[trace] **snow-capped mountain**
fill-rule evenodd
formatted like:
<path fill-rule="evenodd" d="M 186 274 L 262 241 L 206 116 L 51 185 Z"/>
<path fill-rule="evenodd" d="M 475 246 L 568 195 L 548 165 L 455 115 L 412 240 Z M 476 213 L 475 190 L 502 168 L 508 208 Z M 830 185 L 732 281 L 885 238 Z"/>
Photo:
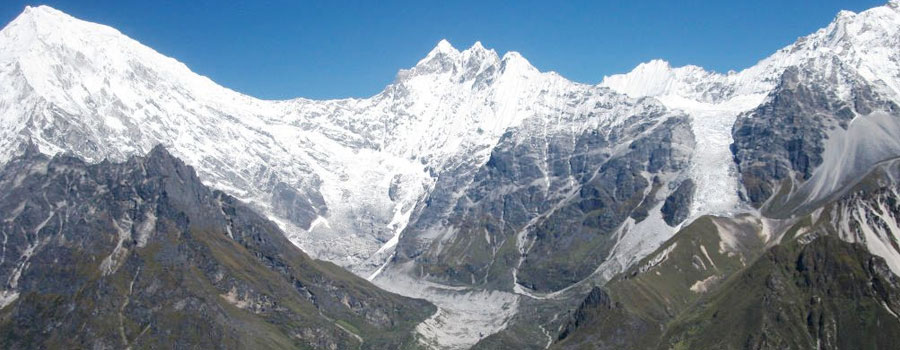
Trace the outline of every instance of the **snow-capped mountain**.
<path fill-rule="evenodd" d="M 389 251 L 407 222 L 415 204 L 422 200 L 445 170 L 467 164 L 482 165 L 503 134 L 531 116 L 552 114 L 560 107 L 574 113 L 587 113 L 590 105 L 620 103 L 606 98 L 597 88 L 571 82 L 553 73 L 540 73 L 514 51 L 501 57 L 477 43 L 471 48 L 460 52 L 444 40 L 412 69 L 399 72 L 396 81 L 379 94 L 367 99 L 264 101 L 236 93 L 194 73 L 181 63 L 159 54 L 111 28 L 78 20 L 46 6 L 28 8 L 2 31 L 2 73 L 8 83 L 3 94 L 4 160 L 27 139 L 47 153 L 70 152 L 92 161 L 117 160 L 146 151 L 159 142 L 199 169 L 203 181 L 255 204 L 288 229 L 295 241 L 316 256 L 335 261 L 362 274 L 369 274 L 382 260 L 370 261 L 372 253 Z"/>
<path fill-rule="evenodd" d="M 484 170 L 499 144 L 528 146 L 516 151 L 534 158 L 534 163 L 505 176 L 533 178 L 536 186 L 523 186 L 512 197 L 537 189 L 552 205 L 530 209 L 489 240 L 517 242 L 511 253 L 525 255 L 534 238 L 522 228 L 528 223 L 550 215 L 554 208 L 573 205 L 573 197 L 598 169 L 595 160 L 627 157 L 628 149 L 594 152 L 591 144 L 668 132 L 662 123 L 671 117 L 658 102 L 638 102 L 603 88 L 573 83 L 554 73 L 541 73 L 517 53 L 498 54 L 478 44 L 461 52 L 443 40 L 413 68 L 399 72 L 396 81 L 369 99 L 264 101 L 236 93 L 191 72 L 187 67 L 107 27 L 79 20 L 48 7 L 29 8 L 1 32 L 0 47 L 5 47 L 0 72 L 10 84 L 4 85 L 0 114 L 7 132 L 2 141 L 5 150 L 15 150 L 32 141 L 45 153 L 70 152 L 89 161 L 122 160 L 161 144 L 195 167 L 205 183 L 248 201 L 279 223 L 296 243 L 316 257 L 336 262 L 365 277 L 375 277 L 399 244 L 405 248 L 401 261 L 429 250 L 429 256 L 446 259 L 438 247 L 453 235 L 458 242 L 484 237 L 485 233 L 434 236 L 433 232 L 457 230 L 465 216 L 453 215 L 449 224 L 444 223 L 463 193 L 481 190 L 465 183 Z M 630 239 L 628 247 L 650 250 L 668 235 L 647 230 L 648 239 Z M 508 292 L 515 288 L 512 271 L 499 271 L 493 284 Z M 655 184 L 665 189 L 654 192 L 652 202 L 670 192 L 668 180 L 684 180 L 673 174 Z M 558 167 L 575 153 L 584 159 L 567 171 Z M 400 237 L 412 218 L 423 230 Z M 637 203 L 630 203 L 614 221 L 622 221 Z M 605 238 L 600 244 L 610 250 L 613 242 Z M 531 264 L 521 257 L 511 265 Z M 639 158 L 649 156 L 650 149 L 641 149 Z M 650 181 L 639 175 L 641 186 L 647 187 Z M 434 280 L 448 282 L 447 276 L 436 275 Z M 679 155 L 680 168 L 689 156 Z M 587 264 L 578 274 L 594 270 Z M 480 257 L 472 263 L 489 263 Z"/>
<path fill-rule="evenodd" d="M 670 108 L 684 111 L 693 117 L 692 123 L 699 148 L 709 146 L 720 151 L 714 159 L 710 157 L 714 152 L 698 152 L 694 159 L 695 179 L 701 184 L 698 199 L 705 196 L 702 187 L 713 193 L 723 188 L 738 188 L 739 192 L 717 193 L 714 198 L 730 198 L 729 203 L 746 203 L 762 210 L 764 215 L 784 217 L 810 210 L 844 192 L 877 164 L 900 155 L 900 123 L 897 119 L 897 104 L 900 94 L 900 1 L 891 1 L 885 5 L 857 13 L 842 10 L 829 25 L 764 59 L 754 66 L 741 71 L 722 74 L 707 71 L 695 66 L 672 68 L 666 62 L 657 60 L 642 64 L 629 73 L 606 77 L 601 85 L 634 97 L 654 97 Z M 715 213 L 714 208 L 703 208 L 694 213 Z M 784 196 L 775 196 L 780 190 Z M 735 162 L 727 158 L 733 155 Z"/>
<path fill-rule="evenodd" d="M 605 77 L 601 85 L 632 96 L 650 96 L 658 98 L 668 105 L 678 106 L 678 99 L 695 103 L 721 104 L 730 101 L 755 95 L 766 95 L 778 84 L 781 74 L 787 67 L 808 64 L 815 61 L 828 61 L 836 58 L 849 67 L 857 71 L 868 81 L 883 83 L 896 93 L 900 91 L 900 70 L 896 63 L 900 57 L 894 48 L 900 45 L 898 34 L 900 30 L 900 2 L 892 0 L 884 6 L 876 7 L 857 14 L 849 11 L 841 11 L 829 25 L 776 52 L 753 66 L 738 72 L 723 74 L 707 71 L 700 67 L 692 66 L 673 68 L 666 61 L 656 60 L 641 64 L 629 73 Z"/>
<path fill-rule="evenodd" d="M 601 85 L 633 97 L 654 97 L 670 108 L 683 110 L 694 116 L 692 123 L 699 149 L 714 149 L 719 151 L 697 153 L 694 163 L 693 177 L 707 192 L 699 191 L 694 213 L 715 213 L 738 205 L 740 201 L 731 189 L 739 188 L 738 173 L 730 159 L 731 152 L 726 149 L 733 143 L 732 129 L 739 114 L 750 111 L 764 102 L 782 81 L 782 74 L 790 67 L 797 67 L 816 73 L 810 77 L 817 85 L 828 86 L 840 100 L 852 99 L 853 88 L 860 85 L 855 79 L 872 86 L 876 93 L 891 99 L 896 99 L 900 90 L 900 57 L 897 50 L 900 45 L 900 2 L 892 1 L 887 4 L 857 14 L 849 11 L 841 11 L 828 26 L 798 40 L 755 65 L 741 71 L 724 74 L 707 71 L 698 66 L 672 67 L 665 61 L 656 60 L 641 64 L 630 73 L 605 77 Z M 868 162 L 860 167 L 867 169 L 874 164 Z M 894 147 L 886 153 L 895 154 L 898 149 Z M 821 192 L 836 191 L 835 186 Z M 881 140 L 891 143 L 889 138 Z"/>
<path fill-rule="evenodd" d="M 1 32 L 0 44 L 4 49 L 0 59 L 4 80 L 2 110 L 4 160 L 27 139 L 37 144 L 45 153 L 70 152 L 92 161 L 115 160 L 142 153 L 160 142 L 198 168 L 205 182 L 251 202 L 282 224 L 305 250 L 364 274 L 381 265 L 367 259 L 400 233 L 415 202 L 421 198 L 442 168 L 458 154 L 475 155 L 485 152 L 506 128 L 517 123 L 516 104 L 518 82 L 536 78 L 540 74 L 514 52 L 502 58 L 478 45 L 461 53 L 443 41 L 413 69 L 399 73 L 397 82 L 371 99 L 263 101 L 228 90 L 193 72 L 179 62 L 159 54 L 111 28 L 78 20 L 47 6 L 29 8 Z M 498 89 L 479 88 L 488 74 L 497 81 Z"/>
<path fill-rule="evenodd" d="M 109 27 L 85 22 L 45 6 L 29 7 L 0 33 L 0 164 L 33 143 L 45 154 L 68 152 L 92 162 L 121 161 L 161 144 L 196 169 L 204 183 L 246 201 L 280 225 L 292 241 L 314 257 L 335 262 L 389 290 L 432 300 L 441 310 L 418 328 L 426 344 L 463 349 L 498 331 L 523 327 L 546 335 L 560 314 L 536 313 L 538 319 L 521 318 L 519 308 L 530 301 L 551 303 L 583 294 L 592 284 L 601 284 L 648 256 L 677 232 L 704 215 L 751 215 L 759 221 L 770 245 L 793 220 L 846 193 L 879 163 L 900 156 L 900 1 L 893 2 L 861 13 L 840 12 L 831 24 L 742 71 L 722 74 L 694 66 L 674 68 L 660 59 L 642 64 L 629 73 L 607 77 L 595 87 L 570 81 L 552 72 L 541 72 L 515 51 L 501 55 L 477 43 L 462 52 L 443 41 L 381 92 L 366 99 L 264 101 L 229 90 Z M 896 225 L 870 232 L 839 234 L 847 240 L 879 239 L 871 253 L 890 259 L 900 259 L 900 252 L 883 243 L 900 238 Z M 871 205 L 856 216 L 875 215 Z"/>

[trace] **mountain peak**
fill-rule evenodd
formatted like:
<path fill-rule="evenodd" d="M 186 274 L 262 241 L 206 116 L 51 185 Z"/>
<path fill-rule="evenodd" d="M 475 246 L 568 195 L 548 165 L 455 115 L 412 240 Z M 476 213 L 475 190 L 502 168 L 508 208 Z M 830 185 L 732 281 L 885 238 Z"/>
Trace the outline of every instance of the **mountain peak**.
<path fill-rule="evenodd" d="M 27 28 L 36 32 L 46 34 L 59 33 L 64 28 L 71 30 L 84 30 L 86 24 L 90 24 L 97 28 L 106 28 L 103 30 L 111 30 L 119 33 L 110 27 L 80 20 L 52 7 L 44 5 L 38 6 L 26 6 L 22 13 L 13 20 L 3 31 L 15 29 L 21 30 Z M 72 34 L 66 30 L 65 33 Z"/>
<path fill-rule="evenodd" d="M 836 16 L 836 19 L 840 19 L 851 18 L 857 15 L 856 14 L 856 13 L 852 11 L 846 10 L 842 10 L 838 12 Z"/>
<path fill-rule="evenodd" d="M 78 19 L 54 8 L 44 5 L 34 7 L 30 6 L 24 8 L 21 14 L 0 31 L 0 47 L 4 47 L 4 52 L 0 53 L 0 59 L 18 59 L 22 61 L 34 61 L 29 57 L 21 55 L 36 55 L 40 52 L 58 50 L 60 46 L 67 47 L 80 51 L 93 50 L 103 50 L 109 39 L 116 39 L 127 38 L 117 30 L 111 27 Z M 34 50 L 38 45 L 46 47 L 47 50 Z"/>
<path fill-rule="evenodd" d="M 24 10 L 20 14 L 16 19 L 28 19 L 40 17 L 44 17 L 65 14 L 60 11 L 46 5 L 40 5 L 38 6 L 25 6 Z"/>
<path fill-rule="evenodd" d="M 471 47 L 461 52 L 460 55 L 463 60 L 473 62 L 479 65 L 482 63 L 495 64 L 499 62 L 500 58 L 495 50 L 485 48 L 480 41 L 476 41 Z"/>
<path fill-rule="evenodd" d="M 154 96 L 164 85 L 168 88 L 180 87 L 191 89 L 195 93 L 191 98 L 201 98 L 206 95 L 219 100 L 240 98 L 233 92 L 216 85 L 210 80 L 193 72 L 185 65 L 146 46 L 111 27 L 79 19 L 48 6 L 25 7 L 21 14 L 0 31 L 0 65 L 16 67 L 17 73 L 36 92 L 52 103 L 70 113 L 96 113 L 97 102 L 85 103 L 84 95 L 98 96 L 105 95 L 131 113 L 145 105 L 146 96 Z M 142 89 L 141 93 L 128 93 L 136 88 Z"/>
<path fill-rule="evenodd" d="M 437 44 L 419 63 L 423 63 L 431 60 L 437 57 L 448 57 L 454 59 L 464 56 L 469 57 L 474 56 L 483 57 L 496 56 L 498 60 L 499 57 L 494 50 L 485 48 L 481 41 L 477 41 L 469 48 L 462 51 L 456 49 L 447 39 L 442 39 Z"/>
<path fill-rule="evenodd" d="M 403 80 L 412 75 L 415 76 L 426 74 L 439 73 L 448 73 L 469 75 L 467 73 L 477 72 L 500 63 L 500 57 L 494 50 L 485 48 L 480 41 L 476 41 L 470 48 L 460 51 L 455 48 L 444 38 L 430 51 L 426 57 L 419 61 L 413 69 L 407 71 L 403 70 L 398 75 L 398 80 Z"/>
<path fill-rule="evenodd" d="M 25 7 L 24 12 L 23 10 L 22 14 L 36 15 L 34 14 L 43 15 L 60 16 L 71 17 L 63 12 L 47 5 L 29 6 L 31 5 Z"/>
<path fill-rule="evenodd" d="M 665 93 L 669 86 L 674 76 L 673 69 L 667 61 L 660 59 L 654 59 L 647 62 L 641 63 L 628 73 L 609 76 L 604 77 L 601 85 L 608 87 L 618 92 L 627 94 L 633 97 L 654 96 L 658 96 Z"/>
<path fill-rule="evenodd" d="M 455 55 L 460 52 L 455 48 L 445 39 L 441 39 L 436 45 L 429 53 L 426 57 L 426 59 L 432 58 L 438 55 Z"/>
<path fill-rule="evenodd" d="M 537 72 L 538 70 L 524 57 L 518 52 L 514 51 L 509 51 L 504 54 L 501 60 L 503 70 L 508 72 L 513 70 L 524 73 L 525 72 Z"/>
<path fill-rule="evenodd" d="M 642 68 L 647 69 L 671 69 L 671 66 L 669 62 L 663 59 L 653 59 L 649 61 L 639 64 L 637 70 Z"/>

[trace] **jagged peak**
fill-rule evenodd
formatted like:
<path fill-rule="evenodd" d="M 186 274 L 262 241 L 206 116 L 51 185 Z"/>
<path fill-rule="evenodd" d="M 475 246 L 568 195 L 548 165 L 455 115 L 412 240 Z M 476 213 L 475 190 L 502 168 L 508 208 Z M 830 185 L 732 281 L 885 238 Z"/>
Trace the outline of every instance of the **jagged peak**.
<path fill-rule="evenodd" d="M 504 71 L 509 71 L 514 69 L 519 71 L 532 72 L 537 72 L 538 70 L 523 56 L 519 52 L 515 51 L 510 51 L 505 53 L 502 57 L 501 62 Z"/>
<path fill-rule="evenodd" d="M 498 60 L 499 58 L 493 49 L 486 49 L 480 41 L 476 41 L 470 48 L 460 51 L 453 46 L 448 40 L 442 38 L 436 45 L 417 65 L 420 65 L 428 62 L 436 58 L 451 59 L 450 60 L 473 57 L 478 57 L 491 58 L 491 56 L 496 56 Z"/>
<path fill-rule="evenodd" d="M 646 69 L 672 69 L 670 64 L 667 60 L 657 58 L 646 62 L 641 63 L 633 70 Z"/>
<path fill-rule="evenodd" d="M 837 20 L 848 18 L 852 18 L 854 17 L 858 14 L 857 13 L 847 10 L 840 10 L 835 17 L 836 21 Z"/>
<path fill-rule="evenodd" d="M 500 57 L 495 50 L 485 48 L 480 41 L 476 41 L 471 47 L 461 52 L 461 56 L 466 57 L 476 57 L 493 61 L 499 61 Z"/>
<path fill-rule="evenodd" d="M 827 55 L 832 53 L 847 54 L 852 54 L 851 50 L 844 50 L 848 47 L 853 46 L 863 47 L 867 50 L 874 46 L 890 45 L 887 40 L 900 31 L 900 15 L 897 10 L 900 5 L 900 0 L 893 0 L 882 6 L 874 7 L 858 13 L 845 10 L 839 11 L 828 25 L 811 34 L 801 37 L 793 44 L 780 50 L 773 56 L 780 60 L 784 60 L 784 55 L 791 55 L 796 57 L 813 56 L 822 54 Z"/>
<path fill-rule="evenodd" d="M 455 72 L 453 73 L 465 74 L 486 69 L 488 67 L 502 64 L 500 57 L 495 50 L 487 48 L 483 45 L 481 41 L 476 41 L 472 46 L 467 49 L 460 51 L 455 48 L 445 39 L 439 42 L 434 49 L 431 50 L 426 57 L 419 61 L 416 66 L 409 70 L 402 70 L 398 75 L 398 80 L 402 81 L 409 77 L 425 74 Z M 524 59 L 520 60 L 528 64 Z"/>
<path fill-rule="evenodd" d="M 475 57 L 482 59 L 493 61 L 499 61 L 500 59 L 499 55 L 497 54 L 495 50 L 485 48 L 480 41 L 476 41 L 471 47 L 461 52 L 461 55 L 468 58 Z"/>
<path fill-rule="evenodd" d="M 708 84 L 717 81 L 723 84 L 735 84 L 742 85 L 729 87 L 737 94 L 760 94 L 771 88 L 786 67 L 805 63 L 818 58 L 831 59 L 837 54 L 841 59 L 858 60 L 852 56 L 863 51 L 871 52 L 873 47 L 891 48 L 896 46 L 890 42 L 900 31 L 900 0 L 892 0 L 885 5 L 876 7 L 857 13 L 850 11 L 839 11 L 829 25 L 811 34 L 800 38 L 794 43 L 765 58 L 755 65 L 741 71 L 723 75 L 695 66 L 672 67 L 669 63 L 663 60 L 652 60 L 638 65 L 631 72 L 604 77 L 602 85 L 633 97 L 654 96 L 662 96 L 666 94 L 690 95 L 697 91 L 697 86 L 702 85 L 717 89 L 722 88 L 716 84 Z M 889 58 L 872 59 L 864 60 L 866 65 L 884 65 L 880 62 L 890 62 Z M 890 71 L 890 68 L 869 66 L 868 70 L 875 72 Z M 870 76 L 877 78 L 891 75 L 871 73 Z M 741 83 L 755 80 L 753 84 Z M 853 50 L 854 46 L 863 50 Z"/>
<path fill-rule="evenodd" d="M 451 45 L 449 41 L 445 39 L 441 39 L 422 61 L 425 61 L 431 59 L 440 55 L 454 56 L 459 54 L 459 52 L 456 48 Z"/>

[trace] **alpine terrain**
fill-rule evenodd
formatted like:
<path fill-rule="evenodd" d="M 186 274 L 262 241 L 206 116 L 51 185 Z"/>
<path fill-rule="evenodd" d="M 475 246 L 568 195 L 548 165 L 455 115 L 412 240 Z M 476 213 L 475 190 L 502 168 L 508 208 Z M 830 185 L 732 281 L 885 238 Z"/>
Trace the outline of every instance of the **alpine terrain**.
<path fill-rule="evenodd" d="M 444 40 L 381 92 L 366 99 L 268 101 L 234 92 L 107 26 L 82 21 L 47 6 L 30 7 L 0 31 L 0 340 L 4 348 L 126 348 L 717 349 L 888 349 L 900 345 L 900 3 L 896 0 L 860 13 L 840 12 L 831 23 L 742 71 L 725 74 L 654 60 L 594 85 L 572 82 L 553 72 L 541 72 L 515 51 L 501 55 L 478 42 L 462 52 Z"/>

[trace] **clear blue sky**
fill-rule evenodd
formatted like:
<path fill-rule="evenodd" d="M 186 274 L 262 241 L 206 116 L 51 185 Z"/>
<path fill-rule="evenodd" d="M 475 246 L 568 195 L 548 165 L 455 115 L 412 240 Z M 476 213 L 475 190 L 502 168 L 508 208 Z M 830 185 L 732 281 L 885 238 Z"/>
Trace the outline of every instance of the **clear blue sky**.
<path fill-rule="evenodd" d="M 197 72 L 235 90 L 265 99 L 363 97 L 375 94 L 392 81 L 398 69 L 411 67 L 443 37 L 462 50 L 478 40 L 499 52 L 518 51 L 542 71 L 554 70 L 571 80 L 588 83 L 598 83 L 604 75 L 629 71 L 638 63 L 660 57 L 677 65 L 694 64 L 721 72 L 745 68 L 798 38 L 828 24 L 840 8 L 858 12 L 884 3 L 888 0 L 838 1 L 834 0 L 678 1 L 442 1 L 234 1 L 193 0 L 189 1 L 55 0 L 37 1 L 1 0 L 0 20 L 4 25 L 20 13 L 26 4 L 47 4 L 82 19 L 111 25 L 133 38 L 183 62 Z"/>

